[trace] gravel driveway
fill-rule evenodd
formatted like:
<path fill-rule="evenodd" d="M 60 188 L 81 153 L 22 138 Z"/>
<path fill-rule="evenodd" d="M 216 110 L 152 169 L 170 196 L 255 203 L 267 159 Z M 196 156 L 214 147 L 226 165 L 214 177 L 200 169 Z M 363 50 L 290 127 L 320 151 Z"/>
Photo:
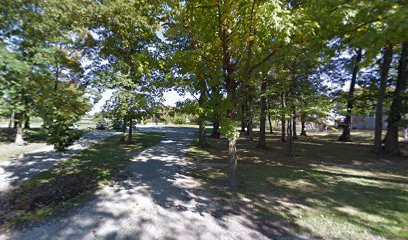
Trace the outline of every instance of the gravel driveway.
<path fill-rule="evenodd" d="M 124 172 L 117 177 L 116 183 L 105 187 L 96 193 L 93 199 L 76 207 L 68 213 L 55 217 L 51 217 L 36 225 L 13 233 L 0 235 L 0 239 L 70 239 L 74 240 L 83 239 L 207 239 L 270 239 L 275 236 L 280 239 L 301 239 L 299 236 L 290 235 L 286 228 L 256 220 L 255 216 L 243 209 L 239 212 L 235 212 L 229 209 L 229 205 L 222 205 L 202 187 L 199 182 L 192 178 L 187 172 L 189 163 L 184 158 L 184 146 L 195 136 L 195 129 L 143 128 L 140 131 L 158 131 L 165 132 L 168 138 L 160 143 L 135 155 Z M 265 226 L 273 226 L 265 232 Z"/>

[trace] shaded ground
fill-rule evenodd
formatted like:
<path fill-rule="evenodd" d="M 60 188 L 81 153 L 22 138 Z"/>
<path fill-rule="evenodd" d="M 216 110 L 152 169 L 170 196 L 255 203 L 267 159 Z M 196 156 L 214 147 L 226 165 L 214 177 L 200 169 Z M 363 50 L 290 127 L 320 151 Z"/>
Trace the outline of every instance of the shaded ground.
<path fill-rule="evenodd" d="M 112 179 L 123 169 L 130 160 L 130 155 L 157 144 L 164 138 L 163 134 L 154 132 L 138 132 L 133 134 L 133 142 L 130 144 L 120 141 L 121 136 L 114 136 L 102 141 L 70 158 L 60 162 L 49 170 L 40 172 L 28 180 L 23 182 L 16 188 L 4 195 L 0 200 L 0 227 L 6 228 L 10 229 L 25 224 L 36 222 L 50 216 L 68 211 L 75 206 L 83 202 L 98 190 L 102 186 L 109 184 Z"/>
<path fill-rule="evenodd" d="M 49 169 L 61 160 L 66 159 L 95 144 L 99 141 L 107 138 L 117 133 L 111 132 L 94 130 L 83 135 L 81 139 L 77 140 L 73 145 L 69 147 L 67 152 L 63 153 L 54 151 L 52 146 L 48 146 L 36 150 L 21 157 L 5 160 L 0 162 L 0 196 L 14 187 L 18 185 L 23 181 L 28 179 L 38 173 Z"/>
<path fill-rule="evenodd" d="M 203 188 L 199 182 L 190 176 L 188 163 L 184 158 L 184 147 L 194 136 L 194 130 L 188 129 L 142 129 L 142 131 L 165 131 L 168 137 L 159 144 L 135 155 L 130 163 L 111 185 L 105 187 L 95 195 L 94 199 L 75 208 L 71 212 L 59 217 L 52 217 L 34 226 L 9 234 L 0 235 L 0 239 L 147 239 L 268 239 L 272 238 L 283 239 L 311 239 L 312 235 L 300 235 L 278 221 L 270 222 L 264 222 L 254 214 L 250 207 L 246 206 L 232 208 L 229 204 L 221 202 Z"/>
<path fill-rule="evenodd" d="M 338 136 L 333 134 L 314 136 L 297 140 L 295 144 L 295 154 L 293 158 L 286 156 L 286 143 L 281 143 L 277 135 L 268 135 L 268 150 L 255 149 L 257 142 L 243 137 L 237 142 L 239 159 L 238 170 L 241 184 L 238 189 L 225 188 L 226 170 L 226 140 L 209 139 L 210 147 L 201 150 L 192 145 L 188 150 L 188 155 L 197 168 L 193 172 L 195 177 L 201 180 L 202 184 L 226 202 L 241 206 L 245 204 L 253 207 L 257 214 L 267 222 L 282 220 L 296 229 L 326 239 L 408 239 L 408 157 L 380 157 L 371 152 L 371 140 L 365 132 L 356 132 L 354 143 L 342 143 L 335 140 Z M 402 149 L 406 151 L 406 145 L 402 144 Z"/>

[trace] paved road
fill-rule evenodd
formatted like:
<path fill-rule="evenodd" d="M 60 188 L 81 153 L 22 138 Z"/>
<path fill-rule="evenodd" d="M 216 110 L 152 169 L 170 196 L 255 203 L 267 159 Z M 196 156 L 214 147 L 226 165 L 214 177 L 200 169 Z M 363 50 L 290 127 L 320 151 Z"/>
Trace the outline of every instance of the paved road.
<path fill-rule="evenodd" d="M 23 181 L 28 179 L 35 174 L 49 169 L 62 160 L 66 159 L 95 144 L 100 141 L 116 134 L 118 134 L 114 132 L 94 130 L 86 133 L 70 147 L 69 147 L 67 152 L 63 153 L 54 151 L 52 146 L 48 146 L 24 155 L 24 157 L 7 160 L 0 162 L 0 196 L 19 184 Z"/>
<path fill-rule="evenodd" d="M 166 133 L 168 138 L 159 144 L 133 156 L 130 163 L 124 172 L 119 175 L 116 183 L 105 187 L 97 193 L 94 199 L 77 207 L 66 214 L 58 217 L 52 217 L 33 227 L 22 230 L 11 235 L 0 235 L 0 239 L 124 239 L 212 239 L 269 239 L 273 238 L 286 239 L 299 239 L 300 237 L 292 235 L 283 227 L 259 221 L 252 213 L 243 209 L 236 213 L 226 205 L 219 204 L 200 184 L 187 173 L 189 163 L 184 159 L 184 147 L 194 137 L 195 131 L 191 129 L 142 128 L 141 131 L 161 131 Z M 268 230 L 264 226 L 269 226 Z"/>

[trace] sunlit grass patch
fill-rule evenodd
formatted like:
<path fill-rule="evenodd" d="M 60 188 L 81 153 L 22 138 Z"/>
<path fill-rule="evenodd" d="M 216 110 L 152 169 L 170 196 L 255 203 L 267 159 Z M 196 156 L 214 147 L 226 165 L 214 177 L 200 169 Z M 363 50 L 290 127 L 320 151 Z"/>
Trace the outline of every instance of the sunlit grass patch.
<path fill-rule="evenodd" d="M 8 160 L 14 158 L 22 156 L 27 153 L 42 149 L 42 148 L 46 147 L 46 143 L 31 143 L 27 145 L 22 146 L 18 146 L 12 143 L 0 143 L 0 161 Z"/>
<path fill-rule="evenodd" d="M 308 144 L 298 140 L 295 146 L 297 152 L 294 158 L 285 157 L 285 145 L 277 142 L 270 142 L 270 149 L 266 151 L 259 151 L 253 147 L 256 143 L 241 139 L 238 145 L 238 168 L 240 183 L 239 188 L 228 188 L 226 181 L 226 168 L 210 167 L 193 169 L 191 173 L 226 204 L 238 205 L 238 209 L 243 206 L 249 205 L 254 214 L 261 217 L 266 221 L 281 221 L 295 231 L 303 232 L 326 239 L 408 239 L 408 163 L 400 159 L 379 161 L 375 155 L 371 153 L 368 147 L 355 144 L 330 143 L 323 139 L 306 140 L 315 144 Z M 225 140 L 210 140 L 212 147 L 200 149 L 193 145 L 188 150 L 192 161 L 199 162 L 221 162 L 226 163 L 226 151 Z"/>

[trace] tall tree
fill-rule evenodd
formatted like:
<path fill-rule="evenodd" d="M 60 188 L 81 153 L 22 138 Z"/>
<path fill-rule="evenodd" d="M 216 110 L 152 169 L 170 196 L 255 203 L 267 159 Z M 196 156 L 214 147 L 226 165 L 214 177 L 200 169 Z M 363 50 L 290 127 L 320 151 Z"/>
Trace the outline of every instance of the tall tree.
<path fill-rule="evenodd" d="M 152 81 L 154 78 L 154 74 L 158 68 L 156 43 L 159 41 L 156 32 L 159 28 L 159 24 L 156 19 L 161 10 L 160 2 L 155 1 L 133 0 L 111 0 L 96 3 L 92 6 L 95 12 L 94 17 L 90 23 L 89 29 L 96 36 L 94 40 L 97 51 L 100 58 L 99 63 L 106 69 L 111 71 L 112 75 L 107 78 L 105 85 L 110 88 L 119 89 L 128 99 L 122 102 L 128 105 L 126 117 L 130 135 L 132 134 L 135 112 L 133 106 L 138 100 L 135 96 L 141 96 L 147 93 L 153 94 L 156 89 L 152 87 Z M 129 136 L 128 141 L 132 141 L 131 136 Z"/>
<path fill-rule="evenodd" d="M 352 112 L 354 101 L 354 93 L 357 79 L 357 75 L 359 70 L 360 64 L 362 57 L 362 50 L 361 48 L 357 48 L 356 50 L 355 48 L 355 54 L 353 58 L 353 69 L 348 92 L 347 103 L 347 113 L 344 122 L 342 135 L 340 136 L 338 140 L 341 141 L 352 141 L 351 134 Z"/>
<path fill-rule="evenodd" d="M 378 154 L 382 152 L 382 139 L 383 117 L 383 107 L 385 96 L 387 85 L 388 75 L 393 55 L 393 46 L 389 43 L 383 50 L 383 56 L 380 67 L 380 85 L 378 91 L 378 96 L 375 115 L 375 133 L 374 144 L 375 150 Z"/>
<path fill-rule="evenodd" d="M 399 144 L 398 139 L 398 132 L 401 119 L 401 111 L 403 108 L 404 101 L 406 102 L 407 98 L 406 96 L 406 92 L 408 84 L 408 42 L 403 42 L 401 47 L 401 51 L 398 69 L 398 75 L 397 80 L 390 111 L 388 119 L 387 131 L 384 148 L 385 153 L 400 154 Z"/>
<path fill-rule="evenodd" d="M 266 149 L 267 149 L 266 142 L 266 120 L 267 102 L 267 98 L 266 94 L 267 88 L 267 80 L 265 79 L 262 80 L 261 89 L 261 98 L 260 107 L 261 111 L 260 116 L 260 128 L 259 137 L 258 141 L 257 148 Z"/>

